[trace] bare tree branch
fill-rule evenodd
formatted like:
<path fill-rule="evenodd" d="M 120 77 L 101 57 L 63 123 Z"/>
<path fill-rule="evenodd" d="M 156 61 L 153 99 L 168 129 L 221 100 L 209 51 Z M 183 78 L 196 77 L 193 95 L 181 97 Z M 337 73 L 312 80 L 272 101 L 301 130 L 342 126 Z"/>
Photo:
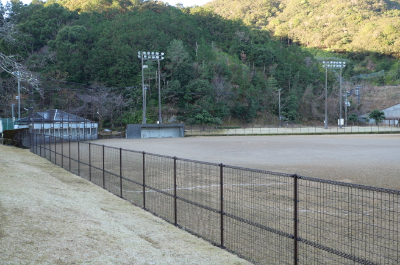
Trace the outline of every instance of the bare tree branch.
<path fill-rule="evenodd" d="M 42 97 L 44 95 L 43 90 L 39 88 L 40 83 L 39 76 L 28 70 L 26 66 L 20 62 L 24 60 L 18 55 L 7 55 L 0 52 L 0 69 L 10 74 L 16 78 L 21 80 L 19 81 L 25 82 L 31 85 L 39 92 Z M 16 36 L 21 35 L 18 31 L 13 23 L 9 21 L 5 21 L 0 27 L 0 38 L 10 45 L 15 45 L 17 42 Z M 14 73 L 20 72 L 18 76 Z"/>

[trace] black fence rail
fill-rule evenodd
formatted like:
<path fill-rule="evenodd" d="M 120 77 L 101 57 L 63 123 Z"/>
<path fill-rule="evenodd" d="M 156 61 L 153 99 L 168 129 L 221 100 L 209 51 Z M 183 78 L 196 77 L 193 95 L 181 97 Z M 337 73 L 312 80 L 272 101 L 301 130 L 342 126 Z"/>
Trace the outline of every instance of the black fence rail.
<path fill-rule="evenodd" d="M 400 191 L 365 186 L 306 177 L 191 160 L 130 150 L 36 134 L 32 136 L 31 151 L 117 195 L 183 229 L 256 264 L 397 264 L 400 259 L 399 228 Z"/>

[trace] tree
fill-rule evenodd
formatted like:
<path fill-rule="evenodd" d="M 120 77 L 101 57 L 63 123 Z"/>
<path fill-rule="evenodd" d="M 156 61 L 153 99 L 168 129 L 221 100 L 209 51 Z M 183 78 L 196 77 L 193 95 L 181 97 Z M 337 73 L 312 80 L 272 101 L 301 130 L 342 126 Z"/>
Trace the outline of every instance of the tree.
<path fill-rule="evenodd" d="M 22 57 L 17 54 L 10 54 L 9 47 L 15 47 L 21 44 L 18 39 L 19 38 L 24 35 L 17 30 L 17 26 L 10 15 L 10 7 L 3 8 L 5 7 L 0 3 L 0 52 L 0 71 L 1 77 L 6 77 L 5 80 L 10 79 L 12 76 L 16 81 L 19 77 L 19 80 L 28 84 L 33 85 L 38 92 L 43 96 L 43 90 L 38 88 L 40 83 L 37 75 L 28 70 Z M 15 92 L 15 90 L 11 88 L 11 82 L 7 81 L 3 81 L 1 86 L 2 90 L 2 94 L 0 98 L 0 110 L 9 103 L 9 100 Z"/>
<path fill-rule="evenodd" d="M 352 113 L 349 117 L 348 120 L 354 123 L 353 124 L 353 126 L 355 122 L 358 122 L 358 117 L 356 113 Z"/>
<path fill-rule="evenodd" d="M 182 41 L 174 39 L 175 40 L 171 41 L 169 46 L 167 49 L 167 55 L 166 57 L 169 61 L 165 67 L 168 71 L 168 75 L 170 76 L 172 80 L 179 80 L 183 86 L 189 83 L 191 79 L 192 73 L 193 71 L 190 62 L 191 59 L 189 54 L 186 50 L 184 46 Z"/>
<path fill-rule="evenodd" d="M 111 127 L 114 127 L 115 122 L 118 117 L 120 109 L 126 107 L 129 102 L 124 99 L 122 95 L 113 91 L 109 88 L 104 87 L 100 85 L 89 90 L 85 91 L 85 93 L 79 93 L 75 96 L 81 101 L 80 107 L 75 110 L 78 114 L 91 113 L 98 118 L 100 128 L 103 128 L 104 123 L 107 119 L 110 123 Z"/>
<path fill-rule="evenodd" d="M 382 111 L 376 109 L 370 112 L 368 117 L 375 120 L 376 125 L 379 125 L 377 124 L 386 118 L 385 116 L 385 113 Z"/>
<path fill-rule="evenodd" d="M 218 118 L 212 117 L 212 116 L 208 111 L 204 110 L 203 109 L 202 113 L 197 114 L 194 118 L 196 124 L 198 124 L 202 125 L 204 131 L 206 125 L 211 125 L 215 124 L 219 125 L 222 123 L 220 119 Z"/>

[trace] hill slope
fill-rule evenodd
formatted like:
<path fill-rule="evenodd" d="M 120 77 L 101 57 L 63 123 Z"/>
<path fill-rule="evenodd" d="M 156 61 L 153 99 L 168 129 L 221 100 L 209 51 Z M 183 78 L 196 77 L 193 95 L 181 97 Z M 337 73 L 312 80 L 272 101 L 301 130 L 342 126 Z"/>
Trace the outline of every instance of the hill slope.
<path fill-rule="evenodd" d="M 210 9 L 226 18 L 242 19 L 247 24 L 260 29 L 271 30 L 276 37 L 288 39 L 309 47 L 329 49 L 339 51 L 352 51 L 356 52 L 371 51 L 400 57 L 400 0 L 354 0 L 350 1 L 338 0 L 323 1 L 319 0 L 256 0 L 252 1 L 242 0 L 216 0 L 206 5 Z"/>

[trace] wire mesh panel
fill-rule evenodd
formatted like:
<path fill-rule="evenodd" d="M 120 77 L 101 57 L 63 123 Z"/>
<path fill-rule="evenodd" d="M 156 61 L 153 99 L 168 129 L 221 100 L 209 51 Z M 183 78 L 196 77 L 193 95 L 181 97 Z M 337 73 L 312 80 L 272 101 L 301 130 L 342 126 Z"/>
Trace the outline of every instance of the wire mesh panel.
<path fill-rule="evenodd" d="M 79 152 L 78 146 L 79 146 L 78 141 L 70 141 L 69 144 L 69 160 L 68 169 L 73 173 L 77 175 L 79 175 L 79 159 L 80 159 L 79 155 L 78 151 Z"/>
<path fill-rule="evenodd" d="M 102 187 L 103 187 L 103 179 L 104 175 L 103 168 L 104 161 L 103 152 L 104 147 L 102 145 L 92 144 L 90 145 L 91 159 L 91 181 L 96 184 Z"/>
<path fill-rule="evenodd" d="M 49 147 L 50 137 L 51 136 L 45 135 L 43 137 L 43 154 L 42 156 L 47 159 L 50 160 L 50 151 Z"/>
<path fill-rule="evenodd" d="M 49 155 L 49 161 L 53 162 L 54 164 L 55 160 L 55 153 L 54 149 L 55 151 L 54 141 L 54 137 L 55 136 L 51 135 L 48 137 L 48 141 L 47 146 L 49 153 L 48 151 Z"/>
<path fill-rule="evenodd" d="M 122 150 L 122 159 L 121 163 L 122 167 L 122 197 L 127 200 L 136 205 L 143 207 L 143 153 L 127 150 Z"/>
<path fill-rule="evenodd" d="M 105 169 L 104 176 L 104 188 L 113 193 L 116 195 L 120 195 L 120 150 L 116 148 L 110 147 L 105 147 L 104 150 L 104 171 Z"/>
<path fill-rule="evenodd" d="M 59 143 L 58 144 L 59 138 L 55 136 L 53 136 L 51 142 L 52 140 L 52 144 L 53 148 L 52 147 L 53 153 L 53 158 L 52 162 L 55 164 L 57 164 L 57 159 L 60 155 L 60 153 L 58 149 Z"/>
<path fill-rule="evenodd" d="M 145 183 L 146 189 L 145 193 L 146 201 L 145 208 L 154 213 L 171 222 L 175 221 L 174 220 L 174 161 L 172 157 L 151 154 L 145 153 Z"/>
<path fill-rule="evenodd" d="M 348 264 L 354 262 L 364 264 L 397 264 L 400 255 L 399 242 L 399 213 L 400 205 L 399 199 L 400 191 L 392 191 L 364 186 L 302 177 L 299 188 L 300 206 L 299 215 L 301 244 L 300 260 L 301 264 Z"/>
<path fill-rule="evenodd" d="M 223 174 L 224 176 L 224 188 L 223 193 L 224 201 L 224 211 L 226 216 L 224 224 L 225 242 L 226 248 L 240 254 L 246 258 L 261 264 L 293 264 L 293 241 L 292 237 L 293 229 L 293 178 L 289 175 L 275 173 L 229 166 L 224 166 Z"/>
<path fill-rule="evenodd" d="M 220 232 L 220 215 L 218 212 L 220 209 L 220 169 L 218 164 L 204 163 L 189 160 L 179 159 L 176 166 L 177 176 L 177 221 L 178 225 L 208 240 L 217 244 L 221 243 Z"/>
<path fill-rule="evenodd" d="M 86 142 L 79 142 L 79 162 L 80 160 L 79 168 L 80 176 L 88 180 L 90 179 L 90 154 L 89 152 L 90 144 Z"/>
<path fill-rule="evenodd" d="M 57 145 L 55 148 L 56 156 L 55 160 L 55 164 L 56 164 L 64 168 L 64 160 L 67 161 L 66 157 L 67 155 L 66 151 L 68 150 L 68 140 L 62 138 L 58 138 L 57 141 Z"/>

